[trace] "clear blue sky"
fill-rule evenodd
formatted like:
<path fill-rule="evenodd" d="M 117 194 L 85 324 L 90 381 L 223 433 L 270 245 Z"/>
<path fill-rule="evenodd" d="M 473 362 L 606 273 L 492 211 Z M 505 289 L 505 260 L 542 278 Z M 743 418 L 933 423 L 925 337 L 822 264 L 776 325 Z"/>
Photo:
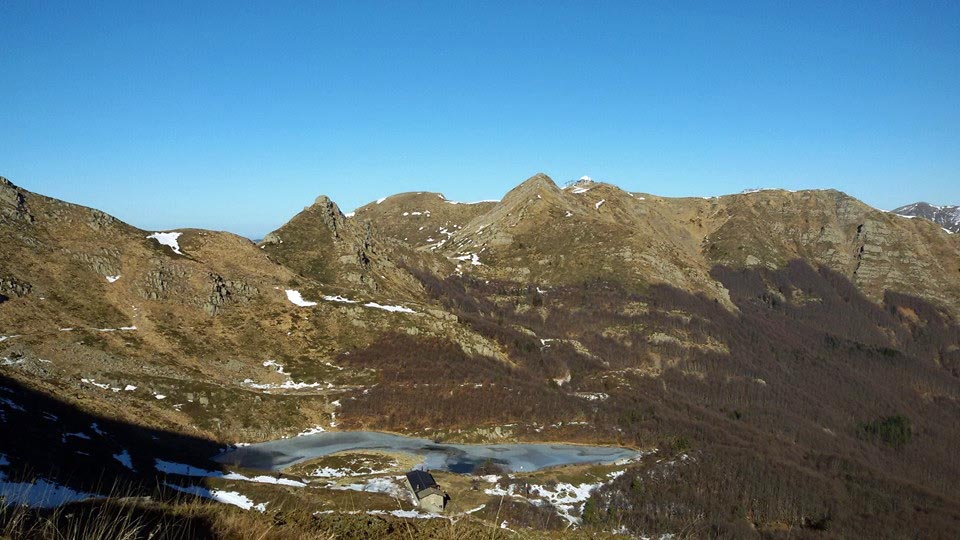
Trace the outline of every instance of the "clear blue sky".
<path fill-rule="evenodd" d="M 586 174 L 631 190 L 671 196 L 724 194 L 752 187 L 838 188 L 882 209 L 916 201 L 960 204 L 960 2 L 676 2 L 389 2 L 226 2 L 197 7 L 194 2 L 51 2 L 3 0 L 0 11 L 0 174 L 31 190 L 102 209 L 143 228 L 206 227 L 257 237 L 275 228 L 320 194 L 330 195 L 345 211 L 389 193 L 419 190 L 441 191 L 456 200 L 495 198 L 540 170 L 563 182 Z"/>

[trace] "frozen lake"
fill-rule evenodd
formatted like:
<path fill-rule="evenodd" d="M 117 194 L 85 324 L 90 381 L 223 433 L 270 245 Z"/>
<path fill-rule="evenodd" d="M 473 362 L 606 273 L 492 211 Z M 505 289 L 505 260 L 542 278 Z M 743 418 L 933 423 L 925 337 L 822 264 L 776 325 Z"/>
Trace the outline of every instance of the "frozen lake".
<path fill-rule="evenodd" d="M 469 473 L 477 466 L 489 460 L 509 471 L 531 471 L 554 466 L 573 464 L 609 463 L 638 455 L 636 451 L 619 447 L 540 443 L 490 444 L 441 444 L 430 440 L 377 432 L 327 432 L 255 444 L 225 451 L 214 459 L 221 463 L 253 469 L 277 471 L 307 460 L 343 451 L 376 450 L 406 453 L 421 457 L 425 467 L 430 470 L 445 470 L 458 473 Z"/>

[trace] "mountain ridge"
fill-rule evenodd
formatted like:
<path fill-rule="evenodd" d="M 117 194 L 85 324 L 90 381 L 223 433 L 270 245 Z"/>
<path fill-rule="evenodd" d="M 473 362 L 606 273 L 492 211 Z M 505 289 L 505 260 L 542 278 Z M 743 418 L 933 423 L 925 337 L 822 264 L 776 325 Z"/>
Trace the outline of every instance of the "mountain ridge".
<path fill-rule="evenodd" d="M 47 481 L 70 482 L 70 470 L 48 471 L 23 441 L 63 440 L 64 453 L 93 445 L 50 419 L 70 407 L 148 430 L 169 448 L 188 437 L 198 449 L 281 438 L 322 430 L 379 430 L 450 442 L 580 442 L 634 447 L 650 458 L 625 464 L 566 512 L 587 535 L 618 529 L 633 535 L 670 534 L 692 525 L 699 535 L 738 537 L 812 534 L 826 523 L 839 535 L 902 536 L 915 529 L 950 531 L 960 518 L 960 470 L 951 451 L 960 434 L 954 419 L 960 411 L 959 241 L 932 222 L 884 213 L 840 192 L 766 190 L 717 198 L 664 198 L 585 179 L 560 188 L 546 175 L 534 175 L 498 201 L 454 205 L 438 193 L 415 192 L 390 196 L 345 214 L 324 195 L 259 242 L 205 229 L 141 230 L 97 210 L 58 201 L 1 182 L 0 197 L 0 423 L 16 418 L 21 444 L 1 446 L 2 468 L 28 479 L 33 469 Z M 353 480 L 310 477 L 296 490 L 241 492 L 272 501 L 295 497 L 308 508 L 330 507 Z M 513 495 L 512 526 L 534 530 L 557 515 L 539 499 Z M 496 501 L 453 474 L 454 498 L 497 508 Z M 369 493 L 350 502 L 373 511 L 396 507 L 395 499 Z M 64 403 L 48 411 L 31 409 L 26 394 L 58 395 Z M 139 442 L 128 457 L 138 466 L 166 458 Z M 895 516 L 882 511 L 904 494 L 913 503 Z M 116 443 L 93 454 L 115 462 Z M 578 471 L 555 473 L 573 483 Z"/>

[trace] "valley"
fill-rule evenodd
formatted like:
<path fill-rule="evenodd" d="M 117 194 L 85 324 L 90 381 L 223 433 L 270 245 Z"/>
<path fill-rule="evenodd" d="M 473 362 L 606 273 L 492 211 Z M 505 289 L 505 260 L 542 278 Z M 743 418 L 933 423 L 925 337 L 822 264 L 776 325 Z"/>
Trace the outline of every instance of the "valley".
<path fill-rule="evenodd" d="M 712 198 L 665 198 L 583 178 L 562 187 L 538 173 L 495 201 L 459 203 L 433 192 L 387 196 L 346 214 L 324 195 L 258 243 L 229 233 L 194 229 L 147 232 L 95 210 L 34 194 L 0 179 L 0 493 L 25 525 L 89 511 L 138 516 L 166 536 L 177 519 L 201 530 L 190 537 L 227 537 L 241 530 L 278 538 L 441 538 L 902 537 L 919 528 L 944 539 L 960 529 L 960 465 L 955 454 L 960 428 L 960 237 L 936 223 L 877 210 L 837 190 L 763 190 Z M 442 515 L 420 511 L 399 476 L 420 465 L 432 470 L 451 501 Z M 318 452 L 318 443 L 368 438 Z"/>

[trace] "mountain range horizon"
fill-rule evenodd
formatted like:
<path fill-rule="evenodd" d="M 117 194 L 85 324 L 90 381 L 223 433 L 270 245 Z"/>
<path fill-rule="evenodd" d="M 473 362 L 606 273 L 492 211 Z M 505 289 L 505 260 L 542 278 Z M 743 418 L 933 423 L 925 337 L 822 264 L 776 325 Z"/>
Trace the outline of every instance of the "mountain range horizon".
<path fill-rule="evenodd" d="M 737 191 L 715 195 L 696 195 L 670 196 L 666 198 L 682 199 L 704 197 L 723 197 L 747 193 L 762 190 L 805 191 L 836 190 L 846 194 L 851 194 L 832 187 L 816 187 L 792 189 L 777 187 L 771 187 L 749 186 Z M 244 226 L 234 227 L 215 227 L 211 229 L 229 232 L 248 238 L 256 242 L 262 239 L 271 229 L 263 229 L 253 232 L 249 232 L 249 227 Z M 901 205 L 891 209 L 875 208 L 893 213 L 918 205 L 927 205 L 934 208 L 955 208 L 956 206 L 943 201 L 916 201 L 911 203 Z M 357 209 L 375 200 L 380 200 L 391 196 L 415 193 L 433 193 L 446 196 L 445 192 L 437 191 L 401 191 L 392 193 L 385 193 L 380 197 L 368 201 L 345 213 L 350 214 Z M 561 181 L 563 185 L 571 184 L 585 180 L 601 182 L 619 186 L 617 182 L 610 182 L 603 180 L 596 180 L 587 174 L 580 177 Z M 180 228 L 210 228 L 208 227 L 196 227 L 186 222 L 165 227 L 142 227 L 160 230 L 172 230 Z M 499 201 L 501 199 L 491 198 L 486 198 L 473 201 L 458 201 L 466 203 Z M 336 201 L 336 197 L 322 191 L 314 197 L 326 196 Z M 534 176 L 539 175 L 550 176 L 542 172 L 537 172 Z M 18 179 L 19 185 L 24 186 L 23 182 Z M 12 181 L 8 176 L 7 181 Z M 92 207 L 97 207 L 94 202 Z M 294 201 L 290 203 L 296 205 Z"/>

